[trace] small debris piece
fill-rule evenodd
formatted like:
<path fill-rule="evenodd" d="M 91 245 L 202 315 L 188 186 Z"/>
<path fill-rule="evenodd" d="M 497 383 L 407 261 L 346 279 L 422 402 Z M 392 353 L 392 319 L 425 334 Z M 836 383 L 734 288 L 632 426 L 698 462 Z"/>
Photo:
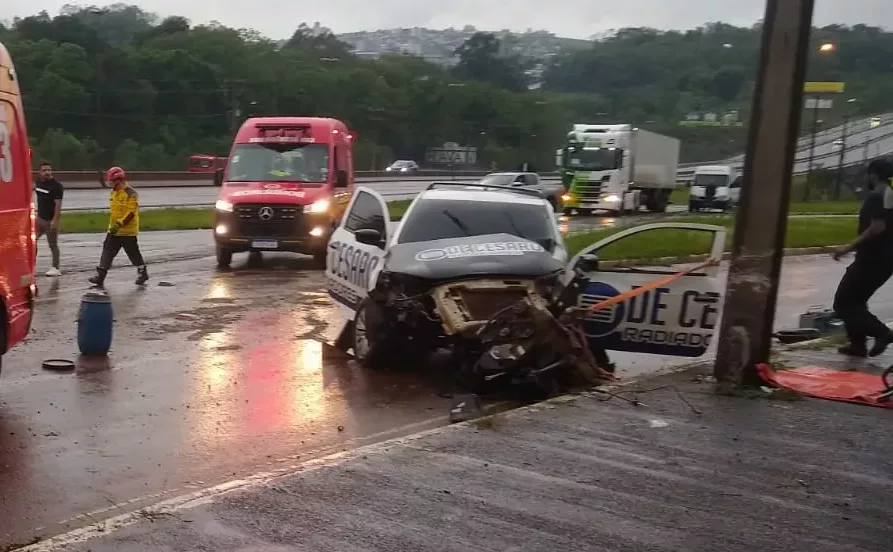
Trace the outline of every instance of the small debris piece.
<path fill-rule="evenodd" d="M 187 313 L 183 313 L 176 315 L 175 319 L 182 320 L 198 320 L 199 316 L 193 314 Z"/>
<path fill-rule="evenodd" d="M 467 395 L 456 395 L 453 400 L 452 406 L 450 412 L 450 423 L 456 423 L 468 421 L 483 416 L 483 410 L 479 396 L 474 394 Z"/>

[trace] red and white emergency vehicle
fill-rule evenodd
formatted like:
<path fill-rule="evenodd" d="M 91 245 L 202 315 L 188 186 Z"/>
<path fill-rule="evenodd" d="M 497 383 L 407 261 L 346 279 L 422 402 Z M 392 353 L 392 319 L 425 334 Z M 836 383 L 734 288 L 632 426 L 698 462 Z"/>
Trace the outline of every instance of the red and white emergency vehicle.
<path fill-rule="evenodd" d="M 227 158 L 204 154 L 196 154 L 189 157 L 187 168 L 187 172 L 196 173 L 203 173 L 212 174 L 219 169 L 224 168 L 227 162 Z"/>
<path fill-rule="evenodd" d="M 0 355 L 4 354 L 14 345 L 26 337 L 30 329 L 34 299 L 36 295 L 35 266 L 36 262 L 36 242 L 32 198 L 31 155 L 17 76 L 9 52 L 0 43 Z"/>
<path fill-rule="evenodd" d="M 329 118 L 295 117 L 266 117 L 248 119 L 237 132 L 226 169 L 214 176 L 221 188 L 216 207 L 214 230 L 218 266 L 230 266 L 233 252 L 286 251 L 312 255 L 317 265 L 324 269 L 327 253 L 327 243 L 349 200 L 354 181 L 353 158 L 354 135 L 342 121 Z"/>

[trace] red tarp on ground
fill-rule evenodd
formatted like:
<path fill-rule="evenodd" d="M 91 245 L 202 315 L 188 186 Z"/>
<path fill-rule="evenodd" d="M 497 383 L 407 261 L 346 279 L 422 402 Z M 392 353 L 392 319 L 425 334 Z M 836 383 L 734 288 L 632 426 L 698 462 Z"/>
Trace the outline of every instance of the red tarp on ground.
<path fill-rule="evenodd" d="M 877 397 L 885 391 L 881 376 L 863 372 L 834 370 L 815 366 L 808 366 L 776 371 L 768 364 L 759 364 L 758 369 L 763 379 L 770 383 L 811 397 L 888 408 L 893 408 L 893 400 L 886 402 L 879 402 Z"/>

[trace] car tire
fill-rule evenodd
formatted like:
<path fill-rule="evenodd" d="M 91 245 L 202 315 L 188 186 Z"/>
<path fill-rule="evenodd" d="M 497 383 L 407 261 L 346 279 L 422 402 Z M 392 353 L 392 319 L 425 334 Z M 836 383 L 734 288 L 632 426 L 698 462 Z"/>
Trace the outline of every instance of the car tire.
<path fill-rule="evenodd" d="M 217 246 L 216 251 L 216 256 L 217 264 L 218 268 L 228 268 L 231 266 L 233 253 L 231 249 L 225 248 L 226 247 Z"/>
<path fill-rule="evenodd" d="M 384 317 L 380 307 L 367 297 L 360 304 L 357 310 L 352 324 L 351 345 L 354 357 L 359 364 L 365 368 L 375 370 L 383 370 L 387 365 L 387 344 L 382 335 L 382 328 Z"/>

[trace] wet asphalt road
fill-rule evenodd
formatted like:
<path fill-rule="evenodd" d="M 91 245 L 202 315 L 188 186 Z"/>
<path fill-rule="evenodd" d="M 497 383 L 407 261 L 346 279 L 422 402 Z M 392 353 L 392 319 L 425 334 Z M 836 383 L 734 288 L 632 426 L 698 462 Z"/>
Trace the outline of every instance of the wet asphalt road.
<path fill-rule="evenodd" d="M 153 279 L 144 291 L 133 287 L 134 269 L 122 267 L 111 272 L 108 285 L 116 310 L 115 340 L 110 365 L 83 363 L 74 375 L 42 371 L 40 361 L 52 357 L 76 359 L 76 320 L 79 301 L 99 251 L 100 235 L 63 236 L 64 278 L 56 280 L 43 279 L 31 338 L 5 356 L 0 394 L 0 548 L 41 535 L 49 535 L 189 491 L 246 476 L 275 466 L 447 423 L 448 400 L 438 396 L 436 386 L 423 375 L 368 373 L 321 343 L 333 339 L 333 310 L 321 286 L 320 273 L 308 269 L 306 261 L 297 256 L 271 255 L 256 265 L 239 256 L 231 272 L 215 271 L 210 232 L 145 233 L 141 238 Z M 815 304 L 827 304 L 844 266 L 823 257 L 791 258 L 785 265 L 777 325 L 794 326 L 798 314 Z M 632 376 L 688 361 L 682 359 L 615 354 L 623 376 Z M 886 286 L 874 302 L 876 313 L 893 319 L 893 288 Z M 40 269 L 47 268 L 46 247 L 39 254 Z"/>

